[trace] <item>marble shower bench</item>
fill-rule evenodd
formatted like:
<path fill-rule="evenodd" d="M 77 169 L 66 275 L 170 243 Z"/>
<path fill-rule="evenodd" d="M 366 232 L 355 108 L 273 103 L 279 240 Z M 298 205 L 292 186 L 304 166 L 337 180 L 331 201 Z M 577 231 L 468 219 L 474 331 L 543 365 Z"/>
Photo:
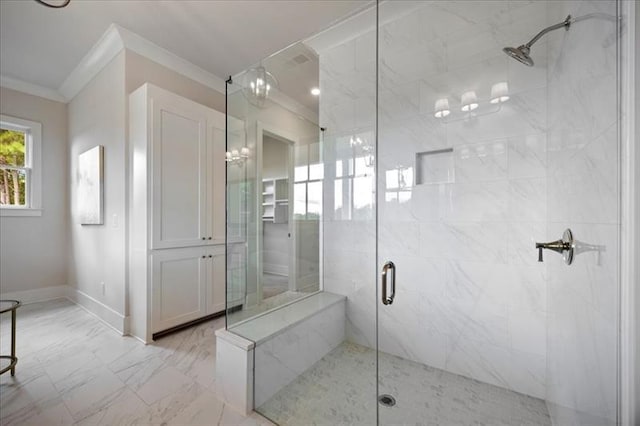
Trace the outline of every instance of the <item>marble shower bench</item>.
<path fill-rule="evenodd" d="M 326 292 L 320 292 L 281 308 L 244 321 L 228 329 L 216 330 L 216 385 L 220 398 L 241 412 L 247 414 L 263 404 L 284 387 L 344 341 L 345 337 L 345 319 L 346 297 Z"/>

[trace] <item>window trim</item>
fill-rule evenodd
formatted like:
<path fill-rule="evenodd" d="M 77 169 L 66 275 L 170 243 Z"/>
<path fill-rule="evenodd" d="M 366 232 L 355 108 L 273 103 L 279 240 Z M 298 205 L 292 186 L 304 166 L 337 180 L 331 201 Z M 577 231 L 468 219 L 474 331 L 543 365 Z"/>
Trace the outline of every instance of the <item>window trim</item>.
<path fill-rule="evenodd" d="M 29 170 L 29 184 L 26 193 L 28 200 L 28 206 L 0 206 L 0 216 L 42 216 L 42 127 L 41 123 L 33 121 L 1 114 L 0 117 L 0 127 L 10 130 L 20 131 L 25 133 L 27 147 L 25 161 L 25 169 Z"/>

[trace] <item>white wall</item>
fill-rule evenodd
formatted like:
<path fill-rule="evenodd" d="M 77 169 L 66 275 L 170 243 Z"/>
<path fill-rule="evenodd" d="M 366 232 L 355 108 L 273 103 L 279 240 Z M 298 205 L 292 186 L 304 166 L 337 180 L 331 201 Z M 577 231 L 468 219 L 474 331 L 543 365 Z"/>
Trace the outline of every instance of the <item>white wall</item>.
<path fill-rule="evenodd" d="M 67 284 L 67 256 L 68 251 L 67 226 L 68 199 L 67 168 L 67 106 L 61 103 L 0 87 L 0 113 L 42 123 L 42 203 L 43 209 L 41 217 L 0 217 L 0 293 L 14 292 L 39 289 Z"/>
<path fill-rule="evenodd" d="M 352 154 L 350 135 L 361 134 L 373 145 L 375 111 L 375 35 L 370 32 L 320 53 L 321 126 L 326 126 L 324 254 L 325 290 L 347 295 L 348 336 L 353 342 L 375 346 L 375 305 L 379 304 L 379 344 L 382 351 L 537 397 L 545 397 L 546 264 L 538 264 L 533 241 L 546 239 L 546 102 L 545 43 L 536 44 L 536 67 L 530 69 L 504 55 L 502 47 L 523 41 L 546 25 L 546 3 L 504 2 L 464 3 L 417 3 L 413 12 L 391 19 L 396 7 L 393 1 L 381 5 L 379 105 L 378 197 L 373 198 L 374 181 L 363 176 L 354 179 L 354 199 L 369 200 L 349 214 L 336 205 L 333 178 L 340 182 L 334 162 L 347 160 Z M 415 153 L 453 147 L 448 170 L 455 177 L 451 183 L 414 185 Z M 398 293 L 392 306 L 382 306 L 374 295 L 380 269 L 385 260 L 394 260 L 398 270 Z M 460 113 L 460 97 L 466 90 L 474 90 L 481 102 L 477 118 L 465 119 Z M 492 84 L 508 81 L 512 98 L 497 112 L 488 102 Z M 433 116 L 434 102 L 448 96 L 452 112 L 447 125 Z M 408 184 L 400 191 L 394 182 L 402 165 Z M 378 260 L 375 264 L 375 207 L 378 211 Z"/>
<path fill-rule="evenodd" d="M 132 51 L 126 50 L 125 55 L 126 89 L 127 95 L 131 93 L 145 83 L 151 83 L 174 93 L 221 112 L 225 112 L 225 103 L 224 94 L 201 84 Z"/>
<path fill-rule="evenodd" d="M 277 140 L 266 135 L 263 135 L 263 147 L 262 170 L 262 179 L 272 179 L 286 177 L 288 174 L 288 144 Z"/>
<path fill-rule="evenodd" d="M 547 346 L 547 401 L 554 423 L 561 425 L 616 425 L 618 359 L 617 353 L 619 318 L 619 243 L 620 145 L 618 131 L 616 44 L 616 23 L 614 19 L 590 19 L 574 24 L 569 31 L 549 35 L 549 60 L 548 75 L 549 87 L 548 178 L 548 239 L 557 239 L 565 228 L 570 227 L 575 237 L 587 249 L 576 257 L 574 264 L 568 267 L 550 253 L 546 258 L 549 268 Z M 570 2 L 551 2 L 548 12 L 549 23 L 569 14 L 579 16 L 595 12 L 615 17 L 617 4 L 613 1 L 574 1 Z"/>
<path fill-rule="evenodd" d="M 69 284 L 82 295 L 81 303 L 90 305 L 92 310 L 96 309 L 95 301 L 107 307 L 121 317 L 126 315 L 126 236 L 125 232 L 127 187 L 125 177 L 127 148 L 125 122 L 125 55 L 122 51 L 103 69 L 68 104 L 70 214 L 69 224 L 70 242 Z M 77 177 L 78 155 L 97 145 L 104 145 L 104 225 L 79 225 L 77 195 Z M 104 294 L 101 285 L 103 281 L 105 285 Z"/>

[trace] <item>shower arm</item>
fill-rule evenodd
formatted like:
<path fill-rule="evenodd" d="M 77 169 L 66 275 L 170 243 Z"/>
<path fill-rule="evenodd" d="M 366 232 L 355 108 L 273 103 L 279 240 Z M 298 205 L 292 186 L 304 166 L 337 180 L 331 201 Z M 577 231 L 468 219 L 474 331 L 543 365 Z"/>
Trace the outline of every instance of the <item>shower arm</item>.
<path fill-rule="evenodd" d="M 561 28 L 569 29 L 572 23 L 576 22 L 577 20 L 572 18 L 569 14 L 566 19 L 562 22 L 548 27 L 544 29 L 534 36 L 529 42 L 524 45 L 527 48 L 529 48 L 543 36 L 547 33 Z"/>
<path fill-rule="evenodd" d="M 562 28 L 569 30 L 570 26 L 574 23 L 584 20 L 594 18 L 598 18 L 610 20 L 617 21 L 616 17 L 603 13 L 591 13 L 579 17 L 573 18 L 569 14 L 564 21 L 560 23 L 550 26 L 544 29 L 534 36 L 529 42 L 524 45 L 527 48 L 529 48 L 543 36 L 549 32 Z"/>

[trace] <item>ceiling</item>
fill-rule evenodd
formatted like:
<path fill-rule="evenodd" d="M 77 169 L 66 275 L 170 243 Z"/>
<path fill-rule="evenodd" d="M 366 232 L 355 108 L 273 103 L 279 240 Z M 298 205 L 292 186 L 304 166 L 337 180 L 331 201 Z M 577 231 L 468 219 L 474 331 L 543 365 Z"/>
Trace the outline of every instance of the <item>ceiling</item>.
<path fill-rule="evenodd" d="M 30 0 L 0 0 L 0 74 L 49 89 L 58 89 L 69 74 L 113 22 L 136 33 L 157 45 L 223 79 L 240 72 L 280 49 L 320 31 L 336 21 L 366 6 L 370 0 L 255 0 L 251 1 L 177 0 L 150 1 L 146 0 L 72 0 L 69 6 L 63 9 L 50 9 Z"/>
<path fill-rule="evenodd" d="M 319 87 L 319 59 L 315 52 L 309 48 L 303 43 L 296 43 L 262 61 L 262 65 L 276 78 L 279 86 L 279 90 L 295 100 L 317 115 L 319 108 L 319 98 L 310 93 L 311 89 L 315 87 Z"/>

